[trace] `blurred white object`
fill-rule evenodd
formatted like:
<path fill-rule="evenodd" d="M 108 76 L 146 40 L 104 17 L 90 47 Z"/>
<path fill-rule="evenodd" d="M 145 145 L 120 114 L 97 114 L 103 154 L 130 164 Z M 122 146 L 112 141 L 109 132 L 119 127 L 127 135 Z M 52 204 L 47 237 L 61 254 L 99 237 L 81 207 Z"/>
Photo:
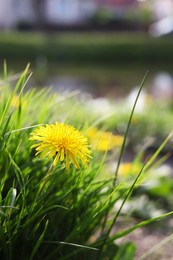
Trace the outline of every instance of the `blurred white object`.
<path fill-rule="evenodd" d="M 135 111 L 140 113 L 141 112 L 143 111 L 146 104 L 147 94 L 143 89 L 142 92 L 141 92 L 136 105 Z M 130 93 L 127 97 L 127 103 L 130 107 L 131 110 L 134 105 L 135 100 L 137 96 L 139 89 L 139 87 L 135 87 Z"/>
<path fill-rule="evenodd" d="M 105 98 L 98 98 L 96 99 L 92 99 L 87 102 L 87 105 L 90 110 L 96 112 L 94 113 L 98 113 L 102 115 L 108 115 L 112 113 L 113 113 L 113 109 L 111 103 Z"/>
<path fill-rule="evenodd" d="M 153 11 L 154 16 L 157 21 L 169 16 L 173 15 L 173 1 L 171 0 L 148 0 L 148 3 L 151 7 Z"/>
<path fill-rule="evenodd" d="M 152 88 L 152 94 L 154 98 L 162 100 L 172 100 L 173 98 L 173 78 L 167 73 L 160 73 L 158 74 L 157 74 L 154 80 Z"/>
<path fill-rule="evenodd" d="M 150 35 L 154 37 L 158 37 L 163 35 L 167 35 L 168 34 L 173 33 L 173 16 L 169 16 L 169 17 L 164 18 L 157 22 L 150 25 L 149 30 Z"/>

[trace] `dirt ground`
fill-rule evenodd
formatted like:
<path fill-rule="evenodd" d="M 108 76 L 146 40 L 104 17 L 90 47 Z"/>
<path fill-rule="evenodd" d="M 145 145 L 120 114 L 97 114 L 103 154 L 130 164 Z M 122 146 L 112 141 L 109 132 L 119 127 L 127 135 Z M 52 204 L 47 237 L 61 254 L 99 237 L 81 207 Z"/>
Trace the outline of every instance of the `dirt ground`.
<path fill-rule="evenodd" d="M 140 228 L 134 231 L 130 234 L 123 238 L 118 241 L 120 243 L 127 241 L 131 241 L 135 243 L 136 247 L 136 253 L 135 260 L 173 260 L 173 219 L 168 219 L 170 220 L 163 220 L 146 227 Z"/>

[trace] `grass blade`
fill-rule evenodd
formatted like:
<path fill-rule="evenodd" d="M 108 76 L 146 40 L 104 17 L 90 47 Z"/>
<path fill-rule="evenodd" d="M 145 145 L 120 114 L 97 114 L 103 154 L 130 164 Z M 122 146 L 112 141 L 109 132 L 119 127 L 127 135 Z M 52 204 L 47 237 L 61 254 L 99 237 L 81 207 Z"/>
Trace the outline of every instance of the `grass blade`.
<path fill-rule="evenodd" d="M 110 238 L 108 240 L 109 243 L 113 242 L 115 240 L 125 236 L 129 234 L 135 230 L 139 228 L 143 227 L 153 222 L 162 220 L 164 218 L 169 216 L 173 214 L 173 211 L 166 213 L 161 215 L 157 217 L 146 220 L 143 221 L 126 230 L 125 230 L 114 235 Z"/>
<path fill-rule="evenodd" d="M 79 244 L 67 242 L 59 241 L 43 241 L 46 243 L 56 244 L 67 245 L 77 247 L 84 249 L 88 249 L 96 251 L 100 250 L 99 249 L 94 247 L 87 246 Z"/>
<path fill-rule="evenodd" d="M 29 256 L 29 260 L 32 260 L 38 249 L 43 241 L 43 239 L 47 229 L 49 221 L 47 220 L 43 231 L 38 240 L 34 248 L 33 249 L 33 250 L 30 257 Z"/>

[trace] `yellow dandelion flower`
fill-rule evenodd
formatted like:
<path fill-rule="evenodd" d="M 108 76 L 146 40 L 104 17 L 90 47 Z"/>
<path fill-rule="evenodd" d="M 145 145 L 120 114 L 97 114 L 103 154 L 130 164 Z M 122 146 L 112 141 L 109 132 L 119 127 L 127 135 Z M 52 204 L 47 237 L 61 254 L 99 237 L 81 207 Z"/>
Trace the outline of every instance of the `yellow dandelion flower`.
<path fill-rule="evenodd" d="M 120 175 L 125 176 L 133 175 L 137 175 L 140 171 L 142 166 L 140 163 L 137 163 L 133 164 L 129 162 L 125 162 L 127 163 L 122 163 L 120 166 Z"/>
<path fill-rule="evenodd" d="M 86 138 L 76 129 L 72 126 L 61 123 L 56 122 L 55 124 L 48 125 L 39 127 L 32 132 L 29 140 L 34 140 L 39 142 L 31 147 L 36 147 L 37 154 L 41 153 L 41 158 L 46 156 L 51 159 L 53 157 L 53 165 L 56 165 L 58 161 L 63 162 L 61 161 L 66 161 L 66 169 L 69 170 L 71 161 L 75 166 L 76 168 L 80 168 L 79 161 L 86 167 L 91 157 L 91 152 L 88 147 L 88 143 Z"/>
<path fill-rule="evenodd" d="M 86 132 L 88 139 L 94 138 L 97 134 L 99 131 L 96 127 L 93 127 L 89 128 Z"/>
<path fill-rule="evenodd" d="M 121 147 L 123 143 L 124 137 L 125 136 L 117 135 L 112 135 L 112 140 L 111 140 L 115 147 L 116 146 L 117 147 Z"/>
<path fill-rule="evenodd" d="M 108 132 L 99 132 L 96 137 L 95 140 L 93 138 L 93 143 L 96 150 L 103 151 L 109 150 L 113 149 L 114 145 L 111 140 L 112 140 L 112 133 Z"/>
<path fill-rule="evenodd" d="M 111 150 L 113 149 L 121 146 L 123 142 L 123 139 L 124 137 L 120 135 L 115 135 L 112 133 L 108 131 L 100 131 L 96 128 L 90 128 L 87 132 L 87 134 L 90 144 L 92 144 L 94 148 L 95 149 L 101 151 Z"/>
<path fill-rule="evenodd" d="M 20 100 L 18 96 L 14 95 L 12 98 L 11 102 L 11 106 L 17 108 L 18 108 L 20 104 Z"/>

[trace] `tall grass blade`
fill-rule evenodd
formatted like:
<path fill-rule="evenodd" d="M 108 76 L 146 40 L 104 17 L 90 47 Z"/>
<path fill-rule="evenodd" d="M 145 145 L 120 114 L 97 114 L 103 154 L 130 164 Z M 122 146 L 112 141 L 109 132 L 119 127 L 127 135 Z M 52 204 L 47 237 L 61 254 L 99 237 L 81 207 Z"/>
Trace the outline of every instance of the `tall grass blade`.
<path fill-rule="evenodd" d="M 30 255 L 29 260 L 32 260 L 41 244 L 43 241 L 43 239 L 47 229 L 49 221 L 47 220 L 43 231 L 38 240 L 31 253 L 31 257 Z"/>
<path fill-rule="evenodd" d="M 125 146 L 127 138 L 131 124 L 131 123 L 134 113 L 137 103 L 138 100 L 144 85 L 146 79 L 148 74 L 148 72 L 147 70 L 140 85 L 140 87 L 137 94 L 136 98 L 134 102 L 134 104 L 131 111 L 129 119 L 127 125 L 126 130 L 124 136 L 123 142 L 121 147 L 120 154 L 118 158 L 117 167 L 116 166 L 115 177 L 113 182 L 113 186 L 115 186 L 116 181 L 120 165 L 120 163 L 121 163 L 125 148 Z"/>
<path fill-rule="evenodd" d="M 148 75 L 148 71 L 147 70 L 140 85 L 139 91 L 138 92 L 133 106 L 131 111 L 124 136 L 123 142 L 121 147 L 120 152 L 118 159 L 117 166 L 115 172 L 115 174 L 113 182 L 113 189 L 116 183 L 117 178 L 120 165 L 120 163 L 121 163 L 125 148 L 125 146 L 127 138 L 131 123 L 136 106 L 138 100 L 143 87 L 147 76 Z M 98 258 L 98 260 L 100 256 L 103 249 L 104 245 L 106 242 L 112 228 L 113 224 L 112 224 L 110 229 L 108 231 L 106 235 L 102 245 L 99 252 Z M 105 216 L 102 227 L 102 235 L 104 232 L 108 216 L 109 210 L 109 206 L 105 215 Z M 121 207 L 119 211 L 117 216 L 115 218 L 113 222 L 114 224 L 120 212 L 122 207 Z M 111 196 L 110 199 L 110 203 L 111 205 L 112 198 Z M 125 198 L 125 200 L 122 206 L 123 206 L 126 200 Z M 139 175 L 140 177 L 140 172 Z M 135 185 L 136 181 L 134 184 Z M 142 174 L 142 171 L 141 172 Z M 133 185 L 132 186 L 133 188 Z"/>
<path fill-rule="evenodd" d="M 164 141 L 159 147 L 156 151 L 148 161 L 145 167 L 145 170 L 147 170 L 153 163 L 160 153 L 171 138 L 173 136 L 173 132 L 171 132 Z"/>
<path fill-rule="evenodd" d="M 40 126 L 44 125 L 42 124 L 38 124 L 36 125 L 28 126 L 21 128 L 13 130 L 11 130 L 11 131 L 6 133 L 4 136 L 9 135 L 16 132 L 25 131 L 25 130 L 34 128 Z"/>
<path fill-rule="evenodd" d="M 2 136 L 4 136 L 6 132 L 9 125 L 11 119 L 14 112 L 15 107 L 14 106 L 8 117 L 7 118 L 7 119 L 2 131 Z M 25 86 L 27 83 L 32 74 L 30 74 L 25 82 L 25 84 L 23 84 L 22 88 L 19 94 L 19 98 L 21 94 L 22 93 L 25 87 Z M 2 123 L 2 121 L 5 115 L 5 113 L 4 113 L 1 119 L 0 126 Z M 22 75 L 21 78 L 23 76 L 24 77 L 25 75 Z M 21 79 L 22 80 L 24 78 Z"/>
<path fill-rule="evenodd" d="M 4 79 L 6 82 L 7 78 L 7 64 L 5 59 L 3 65 L 4 75 Z"/>
<path fill-rule="evenodd" d="M 163 214 L 157 217 L 146 220 L 143 221 L 139 223 L 128 229 L 121 232 L 117 233 L 109 238 L 108 241 L 108 243 L 110 243 L 117 239 L 118 239 L 125 236 L 129 234 L 135 230 L 139 228 L 143 227 L 153 222 L 162 220 L 163 219 L 166 217 L 171 216 L 173 213 L 173 211 L 170 211 L 170 212 Z M 97 243 L 96 244 L 97 246 Z"/>
<path fill-rule="evenodd" d="M 162 240 L 157 244 L 150 249 L 150 250 L 145 253 L 140 257 L 139 256 L 138 260 L 150 259 L 148 258 L 150 257 L 160 249 L 160 248 L 165 246 L 166 244 L 171 242 L 172 240 L 173 242 L 173 234 L 170 235 L 166 237 L 166 238 Z"/>
<path fill-rule="evenodd" d="M 87 246 L 79 244 L 67 242 L 59 241 L 42 241 L 46 243 L 57 244 L 65 245 L 77 247 L 84 249 L 95 250 L 93 251 L 98 251 L 99 249 L 95 247 Z"/>

